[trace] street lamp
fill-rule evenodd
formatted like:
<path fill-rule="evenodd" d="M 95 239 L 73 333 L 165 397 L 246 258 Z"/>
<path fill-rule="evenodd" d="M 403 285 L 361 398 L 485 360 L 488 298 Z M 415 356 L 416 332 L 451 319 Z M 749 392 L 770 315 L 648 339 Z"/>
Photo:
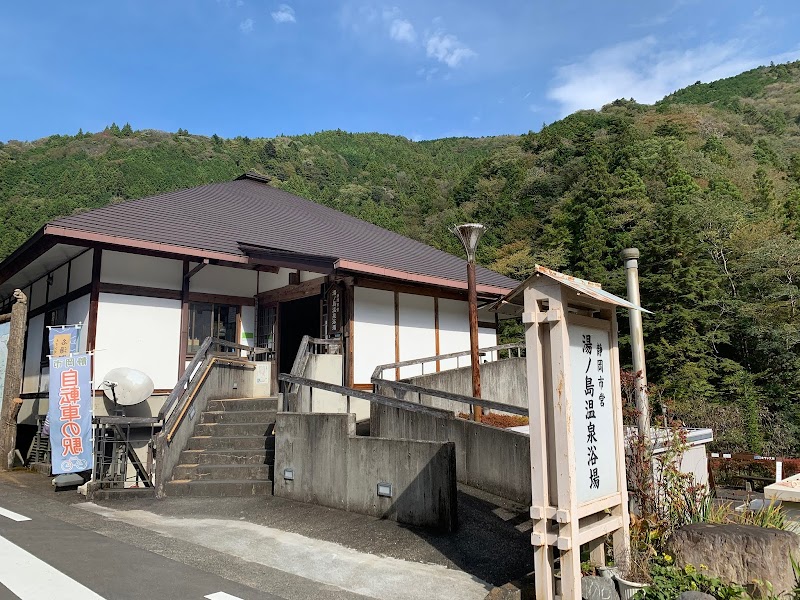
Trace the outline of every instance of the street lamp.
<path fill-rule="evenodd" d="M 478 223 L 469 223 L 455 226 L 451 230 L 461 241 L 466 251 L 468 264 L 467 269 L 468 297 L 470 336 L 470 345 L 472 376 L 472 382 L 473 398 L 481 398 L 480 364 L 479 366 L 478 339 L 477 294 L 476 285 L 476 247 L 485 230 L 485 226 Z M 479 405 L 473 404 L 473 421 L 481 422 L 482 409 Z"/>

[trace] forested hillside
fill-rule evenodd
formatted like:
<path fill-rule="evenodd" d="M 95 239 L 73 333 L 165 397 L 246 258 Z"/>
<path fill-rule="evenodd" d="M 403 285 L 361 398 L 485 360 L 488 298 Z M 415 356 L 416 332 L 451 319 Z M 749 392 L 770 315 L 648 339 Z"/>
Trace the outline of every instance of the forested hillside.
<path fill-rule="evenodd" d="M 622 99 L 597 111 L 584 111 L 525 135 L 477 139 L 459 138 L 420 142 L 379 134 L 351 134 L 339 131 L 269 139 L 203 137 L 181 130 L 174 134 L 112 125 L 103 132 L 0 144 L 0 211 L 3 229 L 0 252 L 4 257 L 49 219 L 76 211 L 163 191 L 228 179 L 250 169 L 271 176 L 275 185 L 455 253 L 460 249 L 446 227 L 458 221 L 477 220 L 490 226 L 479 251 L 482 263 L 522 280 L 537 262 L 600 282 L 612 292 L 625 294 L 619 250 L 632 245 L 641 248 L 642 303 L 655 313 L 645 319 L 648 368 L 657 407 L 693 426 L 714 426 L 718 448 L 774 454 L 800 454 L 800 319 L 798 315 L 800 293 L 800 62 L 760 68 L 726 80 L 689 86 L 651 107 Z"/>

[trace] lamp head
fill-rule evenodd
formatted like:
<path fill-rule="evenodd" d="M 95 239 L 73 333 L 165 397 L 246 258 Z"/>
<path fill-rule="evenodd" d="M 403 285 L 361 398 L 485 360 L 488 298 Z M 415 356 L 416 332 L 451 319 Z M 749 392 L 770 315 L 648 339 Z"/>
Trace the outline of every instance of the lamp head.
<path fill-rule="evenodd" d="M 453 226 L 451 230 L 459 239 L 462 243 L 465 249 L 467 256 L 467 260 L 474 263 L 476 258 L 476 249 L 480 239 L 485 231 L 485 226 L 479 223 L 468 223 L 459 225 Z"/>

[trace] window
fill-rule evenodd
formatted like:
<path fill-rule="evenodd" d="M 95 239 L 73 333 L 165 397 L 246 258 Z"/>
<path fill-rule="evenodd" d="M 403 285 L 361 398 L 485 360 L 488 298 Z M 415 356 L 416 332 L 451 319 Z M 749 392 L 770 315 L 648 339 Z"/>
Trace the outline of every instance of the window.
<path fill-rule="evenodd" d="M 66 325 L 67 311 L 67 305 L 63 304 L 45 313 L 42 340 L 42 345 L 40 363 L 43 368 L 49 364 L 48 357 L 50 353 L 49 342 L 49 333 L 48 326 L 57 326 Z"/>
<path fill-rule="evenodd" d="M 238 319 L 240 307 L 236 305 L 231 305 L 211 303 L 196 302 L 189 305 L 188 353 L 193 354 L 199 349 L 206 337 L 211 337 L 237 343 Z"/>

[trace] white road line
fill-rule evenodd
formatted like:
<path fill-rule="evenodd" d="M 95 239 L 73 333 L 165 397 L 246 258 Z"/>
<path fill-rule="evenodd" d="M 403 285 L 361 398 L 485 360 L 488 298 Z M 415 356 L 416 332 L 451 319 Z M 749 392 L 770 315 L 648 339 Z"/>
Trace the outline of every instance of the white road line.
<path fill-rule="evenodd" d="M 0 581 L 21 600 L 40 600 L 44 598 L 57 598 L 61 600 L 105 600 L 94 592 L 23 549 L 0 536 Z"/>
<path fill-rule="evenodd" d="M 217 592 L 205 596 L 206 599 L 211 600 L 242 600 L 241 598 L 228 594 L 224 592 Z"/>
<path fill-rule="evenodd" d="M 9 510 L 0 507 L 0 515 L 9 519 L 19 522 L 27 521 L 32 520 L 25 516 Z"/>

